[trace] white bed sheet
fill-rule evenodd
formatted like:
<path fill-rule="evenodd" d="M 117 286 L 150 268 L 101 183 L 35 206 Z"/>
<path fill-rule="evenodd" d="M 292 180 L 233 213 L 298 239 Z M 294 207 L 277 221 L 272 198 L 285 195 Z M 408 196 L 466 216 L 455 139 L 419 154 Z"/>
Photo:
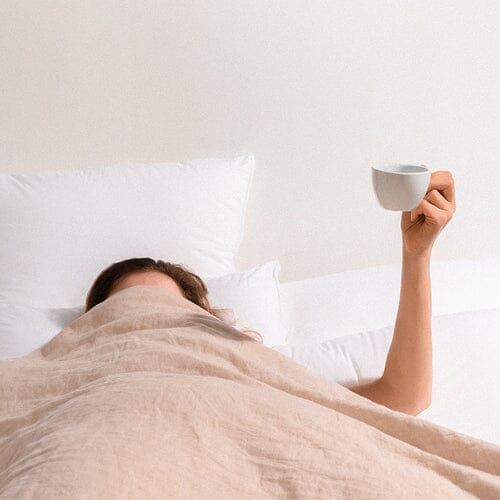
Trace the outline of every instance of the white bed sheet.
<path fill-rule="evenodd" d="M 433 400 L 430 407 L 417 416 L 456 431 L 500 445 L 500 264 L 500 256 L 476 260 L 432 261 L 431 268 L 433 311 Z M 400 265 L 389 265 L 341 273 L 282 284 L 282 300 L 287 312 L 289 331 L 288 343 L 273 348 L 299 362 L 319 375 L 348 387 L 373 380 L 382 374 L 391 340 L 399 301 Z"/>

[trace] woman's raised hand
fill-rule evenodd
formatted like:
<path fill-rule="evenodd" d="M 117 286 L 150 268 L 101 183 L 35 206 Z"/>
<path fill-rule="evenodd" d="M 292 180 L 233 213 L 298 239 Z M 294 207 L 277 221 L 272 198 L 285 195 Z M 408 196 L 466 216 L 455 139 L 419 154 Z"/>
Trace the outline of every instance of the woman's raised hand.
<path fill-rule="evenodd" d="M 432 173 L 427 192 L 421 202 L 414 210 L 402 212 L 401 221 L 401 227 L 404 251 L 413 255 L 430 254 L 434 242 L 441 231 L 448 223 L 452 218 L 456 210 L 454 180 L 450 171 L 437 171 Z"/>

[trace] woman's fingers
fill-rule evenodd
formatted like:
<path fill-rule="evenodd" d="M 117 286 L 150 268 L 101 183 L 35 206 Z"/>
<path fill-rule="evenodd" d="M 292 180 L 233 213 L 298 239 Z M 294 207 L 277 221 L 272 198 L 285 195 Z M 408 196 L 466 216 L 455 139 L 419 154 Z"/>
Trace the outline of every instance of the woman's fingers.
<path fill-rule="evenodd" d="M 403 234 L 403 242 L 405 250 L 411 254 L 421 254 L 426 252 L 431 248 L 437 236 L 452 218 L 456 209 L 454 183 L 451 173 L 447 171 L 439 171 L 432 173 L 427 192 L 424 197 L 416 208 L 409 212 L 403 212 L 401 220 L 401 226 Z"/>
<path fill-rule="evenodd" d="M 443 210 L 454 211 L 452 203 L 446 200 L 444 196 L 436 189 L 433 189 L 427 193 L 424 198 L 426 199 L 434 205 Z"/>
<path fill-rule="evenodd" d="M 444 197 L 448 202 L 452 204 L 454 211 L 456 207 L 455 196 L 454 180 L 451 172 L 447 171 L 436 171 L 431 174 L 430 182 L 428 188 L 428 192 L 435 189 L 441 192 Z"/>
<path fill-rule="evenodd" d="M 444 227 L 448 223 L 452 216 L 452 211 L 446 209 L 440 208 L 427 199 L 427 195 L 421 202 L 416 209 L 411 211 L 411 219 L 412 221 L 416 219 L 418 215 L 423 214 L 425 217 L 427 222 L 431 224 Z"/>
<path fill-rule="evenodd" d="M 446 219 L 448 221 L 456 210 L 454 182 L 451 172 L 447 171 L 438 171 L 432 173 L 427 193 L 422 201 L 417 208 L 411 211 L 410 220 L 415 220 L 420 213 L 431 218 L 435 222 Z M 432 209 L 432 205 L 442 212 L 442 214 Z"/>

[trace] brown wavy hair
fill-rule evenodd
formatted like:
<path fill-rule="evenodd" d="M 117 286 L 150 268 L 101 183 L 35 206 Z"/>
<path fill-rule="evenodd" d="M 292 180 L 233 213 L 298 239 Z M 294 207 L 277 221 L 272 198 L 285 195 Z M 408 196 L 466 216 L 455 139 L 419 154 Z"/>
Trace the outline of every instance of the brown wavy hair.
<path fill-rule="evenodd" d="M 155 271 L 163 273 L 173 279 L 184 293 L 185 298 L 202 308 L 218 319 L 233 327 L 237 320 L 228 318 L 227 314 L 231 309 L 212 308 L 207 298 L 208 290 L 203 280 L 188 268 L 182 265 L 146 257 L 144 258 L 132 258 L 113 263 L 99 274 L 87 294 L 85 312 L 107 299 L 114 286 L 124 277 L 136 272 Z M 259 342 L 264 343 L 260 332 L 243 328 L 240 332 Z"/>

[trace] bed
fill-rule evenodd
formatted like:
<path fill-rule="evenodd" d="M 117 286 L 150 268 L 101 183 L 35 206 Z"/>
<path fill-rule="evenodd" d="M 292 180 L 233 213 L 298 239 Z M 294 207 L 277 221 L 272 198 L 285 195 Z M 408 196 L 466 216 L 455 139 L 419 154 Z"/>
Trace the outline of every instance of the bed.
<path fill-rule="evenodd" d="M 1 391 L 0 410 L 0 498 L 268 498 L 470 498 L 496 498 L 500 492 L 500 447 L 374 403 L 335 383 L 318 376 L 286 356 L 238 332 L 188 300 L 158 286 L 135 286 L 119 291 L 78 318 L 37 351 L 0 363 Z"/>
<path fill-rule="evenodd" d="M 494 392 L 500 381 L 495 359 L 499 350 L 499 258 L 432 262 L 433 296 L 434 394 L 432 405 L 416 417 L 388 409 L 350 391 L 349 386 L 371 380 L 381 373 L 397 308 L 400 269 L 398 263 L 337 273 L 288 283 L 279 282 L 279 259 L 242 271 L 233 265 L 243 236 L 244 218 L 255 162 L 252 156 L 229 159 L 207 159 L 178 164 L 116 166 L 84 171 L 60 171 L 0 176 L 0 230 L 8 242 L 0 250 L 0 498 L 374 498 L 499 498 L 500 492 L 499 401 Z M 147 255 L 182 263 L 197 271 L 207 284 L 212 305 L 232 309 L 238 322 L 233 325 L 222 322 L 191 302 L 156 286 L 136 286 L 120 291 L 86 313 L 82 307 L 86 291 L 103 266 L 122 258 Z M 239 333 L 243 326 L 262 332 L 263 344 Z M 189 212 L 185 207 L 188 196 L 196 200 Z"/>

